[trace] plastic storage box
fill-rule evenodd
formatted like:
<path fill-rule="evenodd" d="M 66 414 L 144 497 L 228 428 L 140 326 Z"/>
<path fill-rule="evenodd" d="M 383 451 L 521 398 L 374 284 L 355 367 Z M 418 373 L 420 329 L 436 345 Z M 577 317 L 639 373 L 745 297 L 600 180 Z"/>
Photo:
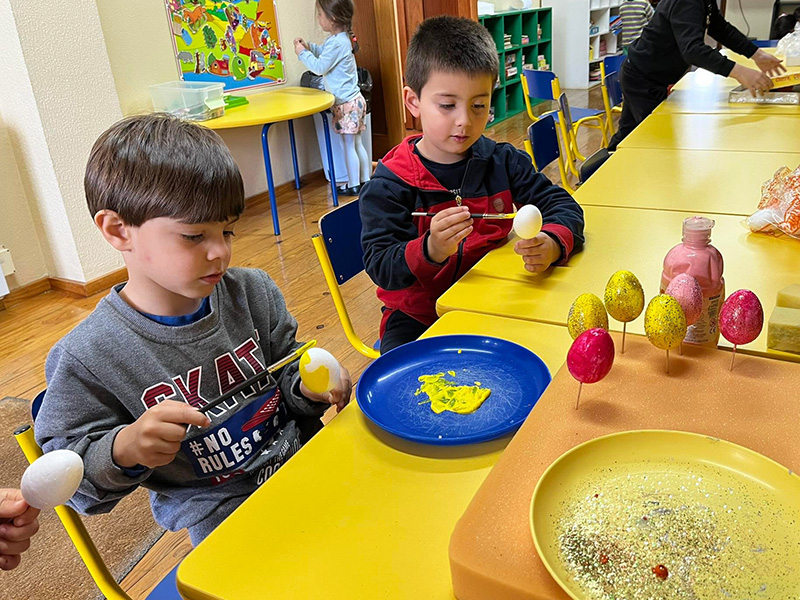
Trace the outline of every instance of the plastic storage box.
<path fill-rule="evenodd" d="M 225 107 L 223 97 L 223 83 L 214 83 L 174 81 L 150 86 L 150 93 L 155 112 L 168 112 L 182 118 L 197 121 L 203 121 L 224 115 Z"/>

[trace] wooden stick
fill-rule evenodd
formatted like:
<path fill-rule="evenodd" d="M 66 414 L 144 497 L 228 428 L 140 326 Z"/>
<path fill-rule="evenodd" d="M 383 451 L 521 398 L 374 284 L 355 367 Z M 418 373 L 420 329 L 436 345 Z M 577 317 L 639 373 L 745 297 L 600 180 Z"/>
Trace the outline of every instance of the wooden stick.
<path fill-rule="evenodd" d="M 623 326 L 622 345 L 621 354 L 625 354 L 625 345 L 626 327 L 627 323 L 623 321 Z"/>
<path fill-rule="evenodd" d="M 734 362 L 736 354 L 736 345 L 734 345 L 733 348 L 732 357 L 729 370 L 731 371 L 733 370 Z"/>
<path fill-rule="evenodd" d="M 679 354 L 682 356 L 683 355 L 682 350 L 682 342 L 681 340 L 679 347 Z"/>
<path fill-rule="evenodd" d="M 580 397 L 582 389 L 583 382 L 580 382 L 578 394 L 575 408 L 577 411 L 579 407 Z"/>
<path fill-rule="evenodd" d="M 669 350 L 666 350 L 666 373 L 669 374 Z"/>

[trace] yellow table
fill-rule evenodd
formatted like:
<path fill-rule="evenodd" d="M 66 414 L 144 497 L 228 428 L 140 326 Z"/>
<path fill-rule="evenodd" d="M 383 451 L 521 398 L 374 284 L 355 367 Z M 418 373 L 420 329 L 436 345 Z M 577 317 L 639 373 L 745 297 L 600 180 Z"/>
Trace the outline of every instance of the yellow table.
<path fill-rule="evenodd" d="M 178 589 L 184 598 L 194 600 L 252 600 L 258 598 L 318 598 L 352 600 L 357 598 L 452 599 L 447 545 L 456 522 L 509 441 L 509 437 L 481 444 L 450 448 L 419 445 L 399 440 L 371 425 L 354 401 L 183 561 L 177 572 Z M 554 373 L 564 361 L 570 340 L 563 327 L 455 312 L 440 319 L 424 336 L 458 333 L 482 333 L 505 338 L 533 349 Z"/>
<path fill-rule="evenodd" d="M 574 198 L 583 206 L 603 206 L 723 214 L 748 216 L 756 210 L 760 197 L 762 184 L 770 179 L 777 169 L 784 165 L 794 170 L 800 163 L 800 150 L 796 153 L 754 153 L 697 150 L 646 149 L 621 147 L 592 177 L 575 192 Z"/>
<path fill-rule="evenodd" d="M 300 189 L 300 181 L 293 124 L 293 120 L 318 113 L 322 116 L 331 182 L 331 192 L 334 206 L 338 206 L 335 171 L 325 111 L 334 104 L 334 96 L 327 92 L 309 88 L 293 87 L 285 87 L 247 96 L 249 104 L 243 106 L 227 109 L 224 116 L 201 123 L 214 130 L 257 125 L 262 125 L 262 148 L 270 199 L 272 216 L 275 236 L 280 234 L 275 191 L 268 142 L 268 132 L 271 126 L 278 122 L 286 121 L 288 125 L 296 188 Z"/>
<path fill-rule="evenodd" d="M 685 75 L 674 87 L 667 100 L 658 106 L 653 114 L 704 113 L 716 113 L 770 115 L 783 114 L 800 116 L 800 105 L 788 105 L 728 103 L 728 95 L 731 89 L 739 85 L 735 79 L 728 77 L 722 77 L 705 70 L 699 69 Z M 786 70 L 792 72 L 800 71 L 800 67 L 791 67 Z"/>
<path fill-rule="evenodd" d="M 459 310 L 565 325 L 570 306 L 579 294 L 590 292 L 602 297 L 608 279 L 616 270 L 631 270 L 641 280 L 647 301 L 659 292 L 663 259 L 670 248 L 680 242 L 683 218 L 697 213 L 585 206 L 587 244 L 584 251 L 572 257 L 567 266 L 553 268 L 543 275 L 532 275 L 523 270 L 521 258 L 513 252 L 513 243 L 509 243 L 491 252 L 438 299 L 437 308 L 439 314 Z M 800 282 L 800 241 L 750 233 L 742 227 L 740 216 L 710 215 L 717 222 L 712 234 L 712 242 L 724 256 L 727 294 L 742 288 L 750 289 L 759 295 L 767 320 L 775 305 L 777 291 L 790 284 Z M 751 353 L 800 362 L 800 356 L 766 350 L 767 327 L 754 342 L 740 348 Z M 643 334 L 643 316 L 628 325 L 628 332 Z M 611 320 L 612 329 L 621 330 L 621 324 Z M 731 347 L 728 342 L 720 338 L 720 345 Z"/>
<path fill-rule="evenodd" d="M 665 114 L 650 114 L 630 135 L 620 143 L 620 148 L 670 148 L 684 150 L 717 150 L 751 152 L 800 152 L 800 118 L 788 115 L 744 114 Z M 738 165 L 740 169 L 747 165 Z"/>

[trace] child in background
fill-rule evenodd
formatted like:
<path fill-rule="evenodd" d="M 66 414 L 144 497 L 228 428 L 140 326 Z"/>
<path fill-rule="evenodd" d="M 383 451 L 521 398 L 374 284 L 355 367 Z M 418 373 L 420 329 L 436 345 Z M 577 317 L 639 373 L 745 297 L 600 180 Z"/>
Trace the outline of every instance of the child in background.
<path fill-rule="evenodd" d="M 797 22 L 797 18 L 795 14 L 781 14 L 775 21 L 772 26 L 769 39 L 774 40 L 779 40 L 788 34 L 794 31 Z M 800 7 L 795 12 L 800 12 Z"/>
<path fill-rule="evenodd" d="M 639 38 L 629 46 L 627 57 L 620 70 L 620 83 L 623 94 L 623 107 L 618 130 L 609 142 L 608 150 L 613 152 L 619 143 L 663 101 L 667 98 L 669 87 L 675 84 L 692 65 L 702 68 L 719 75 L 734 78 L 754 95 L 771 88 L 771 81 L 768 75 L 776 75 L 785 70 L 780 60 L 757 47 L 722 16 L 715 0 L 661 0 L 660 4 Z M 753 60 L 758 70 L 735 63 L 704 42 L 706 33 L 735 52 Z"/>
<path fill-rule="evenodd" d="M 362 141 L 361 134 L 365 129 L 366 103 L 358 85 L 357 67 L 354 55 L 358 50 L 358 44 L 351 30 L 354 8 L 352 0 L 317 0 L 316 9 L 318 23 L 325 32 L 331 34 L 320 47 L 299 37 L 294 39 L 294 47 L 300 61 L 315 74 L 322 75 L 325 89 L 336 97 L 332 109 L 334 130 L 344 137 L 349 188 L 339 189 L 345 195 L 359 195 L 362 183 L 369 181 L 372 165 Z"/>
<path fill-rule="evenodd" d="M 381 326 L 381 353 L 415 339 L 436 320 L 435 300 L 486 254 L 506 241 L 513 223 L 509 220 L 472 220 L 470 213 L 513 213 L 514 205 L 535 204 L 541 211 L 544 223 L 541 233 L 531 240 L 519 240 L 513 249 L 523 257 L 524 268 L 533 273 L 543 272 L 552 264 L 565 264 L 572 253 L 583 245 L 583 211 L 565 190 L 552 184 L 543 174 L 536 172 L 528 155 L 506 143 L 498 144 L 482 135 L 488 119 L 490 101 L 499 66 L 496 46 L 487 28 L 469 19 L 442 16 L 424 20 L 409 43 L 403 96 L 407 109 L 421 120 L 423 134 L 410 136 L 382 158 L 371 181 L 364 188 L 359 203 L 362 222 L 362 242 L 366 272 L 379 287 L 378 296 L 384 304 Z M 436 213 L 434 217 L 411 217 L 415 211 Z M 486 297 L 488 307 L 493 299 Z"/>
<path fill-rule="evenodd" d="M 620 41 L 623 48 L 626 48 L 641 35 L 643 29 L 654 14 L 654 10 L 648 0 L 624 0 L 619 9 L 620 20 L 622 24 Z"/>
<path fill-rule="evenodd" d="M 188 528 L 193 545 L 202 540 L 321 428 L 320 416 L 332 403 L 341 408 L 350 400 L 350 376 L 343 367 L 340 383 L 329 394 L 313 394 L 301 383 L 295 362 L 203 414 L 199 409 L 301 346 L 295 338 L 297 326 L 276 284 L 261 270 L 229 267 L 234 226 L 245 206 L 241 173 L 220 137 L 211 130 L 164 114 L 130 117 L 111 126 L 95 143 L 86 166 L 85 187 L 89 209 L 101 234 L 125 259 L 129 281 L 112 289 L 87 318 L 52 348 L 45 365 L 48 386 L 35 426 L 36 439 L 45 452 L 65 447 L 80 454 L 86 467 L 83 482 L 70 504 L 84 514 L 105 513 L 140 484 L 150 490 L 151 506 L 157 523 L 171 530 Z"/>

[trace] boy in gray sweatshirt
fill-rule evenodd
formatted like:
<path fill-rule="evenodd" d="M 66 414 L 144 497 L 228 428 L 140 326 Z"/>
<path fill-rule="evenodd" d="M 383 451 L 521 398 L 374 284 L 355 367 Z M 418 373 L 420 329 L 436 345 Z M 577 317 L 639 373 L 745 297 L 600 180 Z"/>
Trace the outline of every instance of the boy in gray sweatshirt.
<path fill-rule="evenodd" d="M 83 456 L 85 478 L 70 504 L 82 514 L 108 513 L 119 500 L 140 485 L 149 489 L 155 520 L 170 530 L 187 528 L 195 546 L 296 452 L 321 427 L 320 416 L 332 403 L 342 409 L 350 399 L 351 379 L 344 367 L 340 383 L 328 394 L 313 394 L 301 383 L 295 362 L 204 414 L 199 409 L 298 348 L 296 321 L 288 311 L 280 290 L 264 271 L 229 267 L 234 224 L 244 209 L 243 183 L 238 168 L 219 136 L 209 129 L 162 114 L 130 117 L 113 125 L 95 142 L 86 168 L 85 189 L 90 212 L 103 237 L 123 255 L 130 279 L 101 300 L 92 314 L 53 347 L 46 362 L 48 389 L 35 423 L 36 439 L 45 451 L 68 447 Z"/>

